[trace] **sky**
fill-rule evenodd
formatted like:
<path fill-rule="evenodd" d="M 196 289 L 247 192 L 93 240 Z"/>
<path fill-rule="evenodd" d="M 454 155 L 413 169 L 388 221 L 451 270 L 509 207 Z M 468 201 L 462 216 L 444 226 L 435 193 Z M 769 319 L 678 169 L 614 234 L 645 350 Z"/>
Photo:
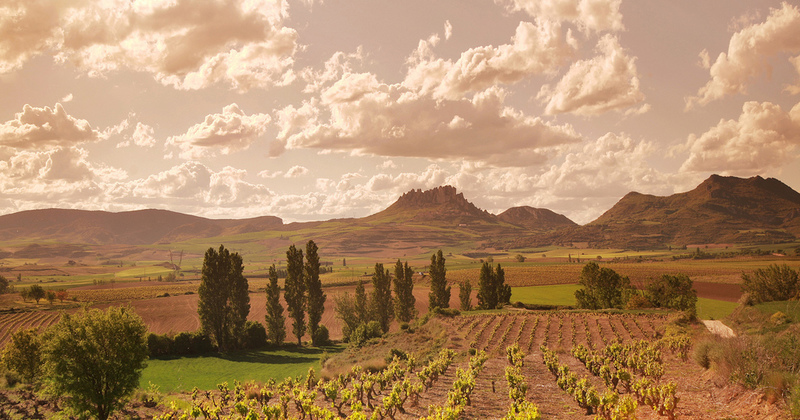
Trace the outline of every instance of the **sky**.
<path fill-rule="evenodd" d="M 591 222 L 630 191 L 663 196 L 692 189 L 711 174 L 774 177 L 800 191 L 800 7 L 797 2 L 762 0 L 637 0 L 302 0 L 4 0 L 0 5 L 0 215 L 43 207 L 117 211 L 159 208 L 212 218 L 245 218 L 274 214 L 288 222 L 365 216 L 386 208 L 406 191 L 453 185 L 477 206 L 496 214 L 521 205 L 551 209 L 581 224 Z"/>

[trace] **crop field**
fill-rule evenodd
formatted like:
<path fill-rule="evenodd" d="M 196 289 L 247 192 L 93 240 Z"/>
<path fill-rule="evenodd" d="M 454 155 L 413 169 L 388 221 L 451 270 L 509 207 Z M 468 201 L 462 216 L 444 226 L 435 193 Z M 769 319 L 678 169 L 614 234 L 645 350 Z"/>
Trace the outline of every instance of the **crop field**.
<path fill-rule="evenodd" d="M 243 415 L 248 412 L 318 418 L 344 418 L 356 412 L 380 418 L 415 419 L 434 414 L 446 418 L 500 418 L 512 412 L 532 414 L 537 411 L 543 418 L 574 419 L 611 418 L 613 411 L 622 411 L 641 419 L 678 418 L 738 418 L 740 414 L 756 411 L 766 417 L 774 416 L 778 409 L 754 396 L 713 386 L 703 376 L 703 369 L 685 358 L 691 341 L 655 338 L 666 322 L 662 315 L 618 315 L 551 312 L 535 313 L 479 314 L 434 320 L 447 328 L 450 342 L 438 355 L 430 359 L 409 361 L 397 359 L 375 373 L 355 366 L 350 373 L 319 381 L 306 381 L 302 376 L 294 380 L 260 381 L 199 394 L 191 402 L 195 408 L 232 413 L 235 407 Z M 248 394 L 272 396 L 264 399 L 247 399 Z"/>
<path fill-rule="evenodd" d="M 10 334 L 19 329 L 36 328 L 40 330 L 44 329 L 57 322 L 61 317 L 61 311 L 25 311 L 21 312 L 0 314 L 0 347 L 5 346 L 6 341 L 10 340 Z"/>

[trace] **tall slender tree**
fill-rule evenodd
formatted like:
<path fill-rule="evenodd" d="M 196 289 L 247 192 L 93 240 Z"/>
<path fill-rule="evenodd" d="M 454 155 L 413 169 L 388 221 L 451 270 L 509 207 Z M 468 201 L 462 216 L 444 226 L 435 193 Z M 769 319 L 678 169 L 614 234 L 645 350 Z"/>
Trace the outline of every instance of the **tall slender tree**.
<path fill-rule="evenodd" d="M 265 316 L 267 331 L 267 337 L 274 345 L 281 345 L 286 337 L 285 320 L 283 313 L 284 309 L 280 302 L 280 289 L 278 285 L 278 274 L 274 263 L 269 269 L 269 284 L 266 289 L 266 294 L 267 298 L 266 307 L 267 312 Z"/>
<path fill-rule="evenodd" d="M 505 284 L 504 271 L 498 263 L 495 269 L 489 262 L 485 262 L 481 268 L 478 288 L 478 307 L 482 309 L 494 309 L 505 304 L 510 303 L 511 294 L 511 290 L 510 286 Z"/>
<path fill-rule="evenodd" d="M 408 265 L 408 261 L 404 264 L 398 259 L 395 266 L 394 287 L 395 317 L 402 322 L 409 322 L 416 316 L 415 297 L 413 294 L 413 271 Z"/>
<path fill-rule="evenodd" d="M 313 240 L 309 240 L 306 246 L 306 252 L 305 275 L 307 295 L 308 328 L 312 338 L 312 343 L 317 345 L 316 339 L 320 321 L 324 312 L 324 304 L 327 296 L 323 293 L 320 278 L 320 266 L 317 246 Z"/>
<path fill-rule="evenodd" d="M 464 311 L 468 311 L 472 309 L 471 302 L 471 294 L 472 288 L 471 284 L 469 280 L 465 280 L 459 283 L 459 290 L 460 310 Z"/>
<path fill-rule="evenodd" d="M 384 268 L 383 264 L 376 263 L 372 279 L 373 287 L 371 303 L 373 316 L 379 323 L 384 333 L 388 332 L 394 313 L 391 292 L 391 283 L 389 270 Z"/>
<path fill-rule="evenodd" d="M 429 274 L 431 278 L 431 291 L 429 294 L 429 311 L 437 307 L 444 308 L 449 308 L 451 287 L 447 285 L 445 261 L 441 248 L 437 253 L 433 254 L 431 258 L 431 262 L 429 270 Z"/>
<path fill-rule="evenodd" d="M 355 290 L 355 300 L 354 309 L 356 313 L 356 317 L 358 320 L 358 324 L 365 323 L 369 322 L 370 318 L 369 311 L 370 310 L 367 296 L 363 282 L 360 278 Z"/>
<path fill-rule="evenodd" d="M 303 252 L 299 250 L 292 244 L 287 251 L 287 275 L 285 280 L 284 297 L 290 317 L 294 320 L 293 325 L 293 334 L 297 337 L 298 345 L 302 345 L 302 338 L 306 332 L 305 313 L 306 296 L 305 293 L 306 285 L 304 275 Z"/>
<path fill-rule="evenodd" d="M 218 252 L 211 247 L 206 251 L 203 264 L 201 282 L 198 291 L 198 312 L 202 331 L 208 335 L 220 351 L 224 352 L 240 347 L 246 319 L 250 309 L 250 302 L 247 279 L 243 275 L 243 264 L 241 256 L 237 253 L 231 253 L 221 245 Z"/>

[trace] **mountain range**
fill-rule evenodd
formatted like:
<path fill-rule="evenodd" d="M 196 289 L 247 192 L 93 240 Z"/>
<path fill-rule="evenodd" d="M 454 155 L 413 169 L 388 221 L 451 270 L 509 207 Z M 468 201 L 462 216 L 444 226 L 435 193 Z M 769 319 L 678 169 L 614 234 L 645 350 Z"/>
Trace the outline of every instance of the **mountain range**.
<path fill-rule="evenodd" d="M 493 247 L 503 249 L 529 246 L 582 244 L 601 247 L 647 248 L 712 243 L 759 243 L 796 240 L 800 235 L 800 194 L 777 179 L 760 177 L 742 178 L 713 175 L 691 191 L 662 197 L 631 192 L 595 220 L 582 226 L 555 212 L 526 206 L 511 208 L 497 215 L 478 208 L 451 186 L 442 186 L 427 191 L 413 190 L 404 194 L 383 211 L 363 218 L 284 224 L 280 218 L 272 216 L 244 219 L 209 219 L 163 210 L 144 210 L 114 213 L 109 212 L 55 209 L 32 210 L 0 216 L 0 240 L 32 243 L 48 241 L 77 244 L 106 245 L 114 244 L 137 245 L 158 244 L 259 232 L 282 232 L 280 237 L 306 235 L 344 251 L 362 251 L 391 241 L 398 248 L 431 248 L 470 242 L 477 248 Z"/>

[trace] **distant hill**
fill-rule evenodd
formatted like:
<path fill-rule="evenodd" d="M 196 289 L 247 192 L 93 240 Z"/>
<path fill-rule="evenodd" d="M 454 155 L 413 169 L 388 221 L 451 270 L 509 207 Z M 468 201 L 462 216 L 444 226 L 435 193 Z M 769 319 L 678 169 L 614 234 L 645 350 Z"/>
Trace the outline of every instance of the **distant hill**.
<path fill-rule="evenodd" d="M 545 236 L 520 238 L 515 245 L 587 243 L 591 246 L 602 247 L 607 246 L 633 248 L 639 248 L 716 243 L 769 243 L 796 240 L 800 235 L 800 194 L 777 179 L 757 176 L 750 178 L 727 177 L 712 175 L 693 190 L 663 197 L 630 192 L 610 209 L 588 225 L 570 228 Z"/>
<path fill-rule="evenodd" d="M 488 223 L 497 223 L 498 221 L 495 215 L 480 209 L 464 198 L 463 193 L 458 193 L 455 187 L 446 185 L 424 191 L 420 190 L 412 190 L 402 195 L 392 205 L 380 212 L 365 218 L 365 220 L 382 220 L 394 222 L 436 222 L 449 224 Z"/>
<path fill-rule="evenodd" d="M 57 209 L 41 209 L 21 212 L 0 216 L 0 240 L 24 239 L 29 241 L 44 240 L 53 240 L 71 243 L 93 244 L 97 245 L 112 244 L 142 245 L 173 241 L 275 229 L 283 225 L 282 219 L 271 216 L 238 220 L 215 220 L 163 210 L 144 210 L 114 213 L 115 212 Z"/>
<path fill-rule="evenodd" d="M 548 209 L 542 209 L 525 206 L 511 208 L 501 213 L 497 216 L 500 220 L 533 230 L 551 230 L 578 226 L 577 224 L 565 216 L 554 212 Z"/>

